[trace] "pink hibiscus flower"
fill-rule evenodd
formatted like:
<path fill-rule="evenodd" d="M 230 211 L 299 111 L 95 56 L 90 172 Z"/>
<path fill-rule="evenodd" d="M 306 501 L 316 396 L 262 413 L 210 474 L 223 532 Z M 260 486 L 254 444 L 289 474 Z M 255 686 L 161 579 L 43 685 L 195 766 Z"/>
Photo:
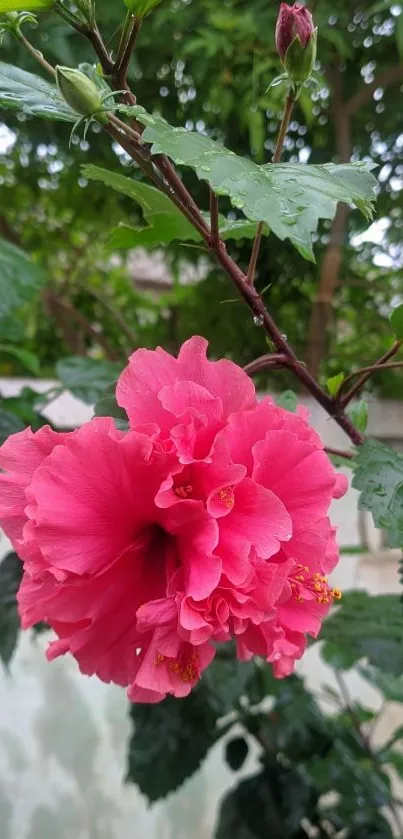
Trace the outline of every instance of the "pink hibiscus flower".
<path fill-rule="evenodd" d="M 215 655 L 216 643 L 236 639 L 239 658 L 263 655 L 279 678 L 288 674 L 305 649 L 307 634 L 317 635 L 323 617 L 339 593 L 329 587 L 326 576 L 338 560 L 334 534 L 327 517 L 331 500 L 345 492 L 346 480 L 336 473 L 302 410 L 292 415 L 267 399 L 257 402 L 253 383 L 239 367 L 227 360 L 212 362 L 206 359 L 207 342 L 196 336 L 185 343 L 176 359 L 161 349 L 135 351 L 117 384 L 117 401 L 127 412 L 131 429 L 118 432 L 112 419 L 96 418 L 71 434 L 59 434 L 46 427 L 34 434 L 30 429 L 10 437 L 0 449 L 0 523 L 23 562 L 24 574 L 18 597 L 23 628 L 44 620 L 59 637 L 49 645 L 48 658 L 71 652 L 84 673 L 126 686 L 132 701 L 156 702 L 168 695 L 187 696 Z"/>

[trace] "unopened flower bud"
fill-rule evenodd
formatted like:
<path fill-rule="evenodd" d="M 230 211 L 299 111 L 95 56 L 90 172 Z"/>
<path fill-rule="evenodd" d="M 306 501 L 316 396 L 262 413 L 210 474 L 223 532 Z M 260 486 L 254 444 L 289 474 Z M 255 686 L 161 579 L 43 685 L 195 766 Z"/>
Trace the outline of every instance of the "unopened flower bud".
<path fill-rule="evenodd" d="M 317 40 L 317 30 L 314 26 L 311 12 L 306 7 L 296 3 L 292 7 L 285 3 L 281 3 L 276 28 L 276 47 L 288 76 L 292 82 L 301 84 L 309 78 L 312 72 L 316 58 Z"/>
<path fill-rule="evenodd" d="M 97 119 L 102 122 L 107 122 L 106 114 L 100 113 L 102 108 L 101 93 L 99 89 L 90 78 L 80 71 L 76 69 L 62 66 L 56 66 L 56 78 L 58 87 L 63 97 L 76 113 L 89 117 L 95 114 Z"/>

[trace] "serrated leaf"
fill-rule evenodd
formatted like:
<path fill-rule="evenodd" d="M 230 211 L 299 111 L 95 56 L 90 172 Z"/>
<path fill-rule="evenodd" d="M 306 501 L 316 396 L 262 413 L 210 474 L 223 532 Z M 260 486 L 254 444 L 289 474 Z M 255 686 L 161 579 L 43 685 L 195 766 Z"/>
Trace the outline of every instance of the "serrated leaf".
<path fill-rule="evenodd" d="M 0 13 L 15 11 L 31 11 L 50 10 L 54 5 L 56 0 L 0 0 Z"/>
<path fill-rule="evenodd" d="M 391 547 L 403 547 L 403 457 L 398 453 L 385 444 L 374 440 L 367 440 L 358 448 L 356 458 L 356 467 L 353 480 L 353 487 L 361 491 L 358 505 L 360 509 L 371 512 L 376 526 L 387 530 L 388 542 Z"/>
<path fill-rule="evenodd" d="M 219 735 L 216 727 L 217 713 L 210 706 L 206 692 L 201 685 L 184 699 L 168 697 L 162 702 L 155 705 L 132 705 L 130 715 L 135 728 L 129 744 L 127 780 L 136 783 L 144 795 L 152 802 L 164 797 L 175 790 L 196 771 Z"/>
<path fill-rule="evenodd" d="M 401 304 L 391 313 L 390 318 L 390 322 L 395 335 L 398 340 L 403 340 L 403 304 Z"/>
<path fill-rule="evenodd" d="M 25 304 L 32 300 L 46 281 L 45 276 L 37 265 L 30 260 L 23 251 L 9 242 L 0 238 L 0 325 L 2 320 L 15 313 Z"/>
<path fill-rule="evenodd" d="M 193 168 L 200 179 L 207 181 L 217 195 L 227 195 L 234 207 L 241 209 L 247 218 L 256 222 L 264 221 L 281 240 L 288 238 L 305 258 L 313 260 L 312 237 L 321 218 L 333 219 L 339 200 L 356 205 L 367 218 L 371 218 L 376 183 L 368 168 L 362 164 L 335 165 L 269 164 L 258 166 L 248 159 L 239 157 L 217 142 L 197 132 L 189 132 L 182 128 L 174 128 L 159 116 L 149 114 L 139 106 L 121 109 L 133 116 L 146 126 L 143 136 L 143 141 L 151 143 L 151 154 L 166 154 L 179 165 L 185 165 Z"/>
<path fill-rule="evenodd" d="M 74 112 L 63 98 L 55 85 L 36 75 L 0 61 L 0 107 L 20 111 L 35 116 L 53 120 L 75 123 L 79 116 Z"/>
<path fill-rule="evenodd" d="M 5 665 L 8 665 L 14 652 L 17 642 L 20 625 L 17 608 L 16 596 L 22 577 L 22 564 L 16 553 L 11 552 L 4 559 L 0 561 L 0 657 Z"/>
<path fill-rule="evenodd" d="M 0 445 L 2 445 L 9 436 L 13 434 L 21 431 L 24 429 L 24 425 L 16 415 L 0 407 Z"/>
<path fill-rule="evenodd" d="M 248 683 L 254 672 L 254 666 L 252 661 L 247 662 L 239 661 L 235 656 L 227 659 L 217 656 L 203 674 L 202 681 L 204 689 L 208 691 L 210 705 L 220 717 L 232 711 L 236 702 L 245 691 Z"/>
<path fill-rule="evenodd" d="M 336 396 L 345 377 L 345 374 L 341 372 L 332 377 L 328 378 L 326 382 L 326 385 L 329 393 L 332 397 Z"/>
<path fill-rule="evenodd" d="M 290 412 L 295 413 L 297 408 L 298 402 L 296 394 L 291 390 L 286 390 L 279 395 L 276 399 L 276 404 Z"/>
<path fill-rule="evenodd" d="M 359 432 L 364 433 L 366 429 L 368 421 L 368 403 L 364 400 L 360 400 L 356 402 L 349 405 L 346 412 Z"/>
<path fill-rule="evenodd" d="M 76 357 L 72 356 L 59 361 L 56 366 L 56 374 L 62 385 L 75 396 L 90 405 L 95 404 L 102 396 L 107 386 L 115 382 L 121 370 L 121 366 L 117 363 L 105 360 L 99 361 L 85 357 Z"/>
<path fill-rule="evenodd" d="M 106 169 L 92 165 L 82 167 L 83 176 L 91 180 L 99 181 L 134 200 L 142 209 L 144 218 L 147 223 L 146 227 L 135 227 L 123 224 L 113 230 L 107 246 L 111 249 L 126 249 L 138 247 L 154 247 L 168 244 L 174 240 L 202 242 L 202 237 L 188 220 L 164 193 L 149 185 Z M 247 220 L 229 220 L 220 214 L 219 223 L 221 237 L 225 240 L 229 239 L 254 238 L 256 231 L 256 224 Z M 206 221 L 209 222 L 209 214 L 204 214 Z"/>
<path fill-rule="evenodd" d="M 403 629 L 402 606 L 398 595 L 389 595 L 371 596 L 362 591 L 353 591 L 345 594 L 337 611 L 323 622 L 320 639 L 325 642 L 324 647 L 325 659 L 337 667 L 335 655 L 339 649 L 341 663 L 338 669 L 344 669 L 347 661 L 349 668 L 365 657 L 370 663 L 385 672 L 400 675 L 403 670 Z M 333 655 L 329 656 L 329 648 Z"/>

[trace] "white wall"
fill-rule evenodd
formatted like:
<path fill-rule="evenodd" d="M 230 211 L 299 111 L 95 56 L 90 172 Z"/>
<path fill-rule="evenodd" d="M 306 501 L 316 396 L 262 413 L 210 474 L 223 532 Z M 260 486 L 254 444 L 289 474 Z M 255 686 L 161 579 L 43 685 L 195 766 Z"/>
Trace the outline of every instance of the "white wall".
<path fill-rule="evenodd" d="M 0 670 L 0 839 L 123 839 L 210 839 L 218 802 L 222 794 L 237 778 L 222 763 L 222 745 L 218 744 L 200 770 L 177 794 L 149 809 L 144 799 L 133 786 L 124 786 L 125 753 L 128 731 L 127 704 L 123 690 L 80 675 L 73 659 L 67 657 L 48 664 L 43 656 L 47 639 L 43 635 L 34 641 L 27 633 L 21 639 L 9 673 Z M 398 591 L 396 552 L 383 555 L 344 554 L 333 576 L 334 584 L 345 590 L 354 587 L 365 588 L 373 593 Z M 403 405 L 373 402 L 370 413 L 370 433 L 395 440 L 403 437 Z M 333 519 L 338 525 L 341 545 L 358 545 L 356 494 L 351 488 L 345 498 L 334 504 Z M 48 408 L 52 421 L 64 426 L 81 423 L 92 416 L 89 408 L 65 393 Z M 312 422 L 330 446 L 344 448 L 349 445 L 343 434 L 311 400 L 303 400 L 312 409 Z M 312 686 L 332 682 L 332 674 L 320 661 L 316 644 L 303 659 L 300 669 Z M 352 691 L 364 701 L 376 705 L 380 703 L 376 693 L 352 673 L 348 680 Z M 391 706 L 377 729 L 381 739 L 393 725 L 403 722 L 400 706 Z M 0 379 L 0 392 L 12 395 L 25 383 L 45 391 L 51 383 Z M 4 554 L 8 543 L 0 535 L 0 555 Z M 245 768 L 246 774 L 255 763 L 252 755 Z M 376 545 L 377 537 L 373 531 L 369 539 Z"/>

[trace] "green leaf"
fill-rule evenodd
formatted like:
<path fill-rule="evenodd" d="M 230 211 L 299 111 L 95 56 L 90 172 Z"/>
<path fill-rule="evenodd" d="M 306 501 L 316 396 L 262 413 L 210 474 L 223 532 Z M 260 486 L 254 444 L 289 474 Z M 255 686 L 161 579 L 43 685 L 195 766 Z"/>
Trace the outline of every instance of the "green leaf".
<path fill-rule="evenodd" d="M 388 673 L 384 673 L 381 669 L 367 666 L 361 666 L 359 670 L 360 675 L 364 677 L 369 683 L 379 689 L 386 700 L 403 703 L 403 677 L 400 673 L 398 676 Z"/>
<path fill-rule="evenodd" d="M 43 396 L 32 389 L 28 387 L 24 387 L 17 396 L 4 398 L 2 401 L 2 409 L 13 416 L 20 421 L 18 430 L 22 430 L 23 427 L 30 425 L 32 430 L 36 431 L 45 424 L 49 424 L 49 420 L 39 412 L 40 408 L 38 407 L 41 403 Z"/>
<path fill-rule="evenodd" d="M 56 0 L 0 0 L 0 13 L 14 11 L 33 11 L 48 10 L 52 8 Z"/>
<path fill-rule="evenodd" d="M 364 433 L 367 427 L 368 417 L 368 403 L 364 400 L 360 400 L 356 402 L 349 405 L 346 411 L 358 431 Z"/>
<path fill-rule="evenodd" d="M 401 13 L 395 20 L 395 32 L 397 48 L 400 59 L 403 60 L 403 14 Z"/>
<path fill-rule="evenodd" d="M 226 795 L 221 805 L 218 822 L 214 835 L 215 839 L 288 839 L 294 835 L 300 839 L 307 835 L 300 826 L 301 820 L 312 813 L 314 800 L 311 787 L 299 771 L 285 769 L 278 763 L 274 763 L 258 774 L 243 781 Z"/>
<path fill-rule="evenodd" d="M 123 224 L 113 230 L 107 246 L 111 249 L 128 249 L 138 247 L 154 247 L 168 244 L 174 240 L 203 242 L 200 234 L 166 195 L 157 189 L 144 183 L 103 168 L 92 165 L 87 165 L 82 168 L 82 173 L 87 179 L 99 181 L 136 201 L 142 209 L 146 227 L 135 227 Z M 229 239 L 254 238 L 256 231 L 256 224 L 245 219 L 237 220 L 229 220 L 220 215 L 219 219 L 220 233 L 224 240 Z M 204 214 L 207 222 L 210 215 Z"/>
<path fill-rule="evenodd" d="M 247 687 L 247 683 L 252 677 L 254 673 L 254 665 L 252 661 L 246 662 L 239 661 L 236 657 L 221 658 L 218 654 L 202 676 L 202 683 L 209 694 L 209 702 L 212 708 L 214 708 L 218 715 L 223 716 L 232 711 L 236 702 L 245 691 Z"/>
<path fill-rule="evenodd" d="M 3 409 L 4 408 L 0 407 L 0 444 L 1 446 L 10 435 L 21 431 L 24 429 L 24 425 L 19 418 L 12 413 Z"/>
<path fill-rule="evenodd" d="M 339 649 L 342 663 L 340 669 L 346 668 L 344 663 L 346 656 L 349 667 L 366 657 L 370 664 L 380 668 L 384 672 L 399 675 L 403 672 L 403 622 L 402 605 L 398 595 L 389 595 L 371 596 L 361 591 L 353 591 L 345 594 L 338 610 L 323 622 L 320 639 L 325 642 L 324 650 L 326 661 L 332 658 L 327 654 L 330 648 L 334 652 Z M 338 667 L 333 658 L 332 665 Z"/>
<path fill-rule="evenodd" d="M 94 407 L 94 416 L 102 416 L 111 417 L 123 422 L 127 422 L 128 418 L 125 410 L 118 405 L 115 394 L 117 382 L 114 382 L 106 388 L 104 393 L 100 399 L 96 403 Z"/>
<path fill-rule="evenodd" d="M 332 377 L 328 378 L 326 382 L 327 388 L 329 393 L 333 398 L 337 394 L 345 377 L 345 374 L 341 372 Z"/>
<path fill-rule="evenodd" d="M 234 771 L 238 771 L 243 765 L 247 757 L 249 749 L 247 742 L 244 737 L 238 737 L 233 739 L 232 739 L 226 744 L 225 755 L 225 759 L 229 767 Z"/>
<path fill-rule="evenodd" d="M 28 370 L 36 376 L 40 376 L 40 364 L 38 358 L 32 353 L 22 348 L 9 344 L 0 344 L 0 353 L 6 353 L 13 356 Z"/>
<path fill-rule="evenodd" d="M 0 61 L 0 107 L 19 111 L 39 117 L 59 121 L 75 123 L 78 117 L 63 98 L 55 85 L 36 75 L 27 72 L 14 66 Z"/>
<path fill-rule="evenodd" d="M 71 391 L 73 395 L 90 405 L 94 404 L 100 399 L 104 392 L 106 387 L 114 382 L 121 371 L 121 366 L 115 362 L 107 361 L 99 361 L 85 357 L 76 357 L 72 356 L 58 362 L 56 366 L 56 374 L 61 383 L 66 389 Z"/>
<path fill-rule="evenodd" d="M 276 402 L 279 406 L 285 409 L 290 412 L 295 413 L 297 408 L 298 402 L 296 394 L 291 390 L 286 390 L 277 397 Z"/>
<path fill-rule="evenodd" d="M 197 132 L 189 132 L 182 128 L 174 128 L 159 116 L 149 114 L 140 107 L 136 106 L 132 108 L 122 108 L 127 113 L 133 115 L 146 126 L 142 139 L 152 145 L 151 154 L 166 154 L 177 163 L 192 167 L 200 179 L 206 180 L 217 195 L 228 195 L 234 207 L 241 209 L 249 220 L 257 222 L 264 221 L 281 240 L 288 238 L 305 258 L 313 260 L 312 235 L 316 230 L 320 218 L 333 218 L 339 201 L 355 204 L 367 218 L 371 218 L 374 195 L 375 180 L 365 164 L 334 165 L 267 164 L 260 166 L 245 158 L 241 158 L 218 143 Z"/>
<path fill-rule="evenodd" d="M 169 697 L 162 702 L 154 705 L 132 705 L 130 715 L 135 729 L 129 744 L 127 780 L 136 783 L 151 803 L 164 797 L 176 789 L 197 770 L 211 747 L 220 735 L 216 728 L 217 712 L 210 707 L 206 691 L 200 684 L 185 700 Z"/>
<path fill-rule="evenodd" d="M 391 313 L 390 318 L 390 322 L 395 335 L 398 340 L 403 340 L 403 304 L 401 304 Z M 401 15 L 402 19 L 403 21 L 403 15 Z"/>
<path fill-rule="evenodd" d="M 353 482 L 353 487 L 361 491 L 358 505 L 360 509 L 371 512 L 376 526 L 387 530 L 388 540 L 391 547 L 403 546 L 403 457 L 383 443 L 373 440 L 367 440 L 358 449 L 356 457 L 356 467 Z"/>
<path fill-rule="evenodd" d="M 17 609 L 16 595 L 22 578 L 22 564 L 16 553 L 11 552 L 4 559 L 0 561 L 0 657 L 5 665 L 8 665 L 12 657 L 17 643 L 20 625 Z"/>
<path fill-rule="evenodd" d="M 46 279 L 39 267 L 28 258 L 24 252 L 9 242 L 0 238 L 0 326 L 2 320 L 15 313 L 25 304 L 33 299 L 45 283 Z"/>

